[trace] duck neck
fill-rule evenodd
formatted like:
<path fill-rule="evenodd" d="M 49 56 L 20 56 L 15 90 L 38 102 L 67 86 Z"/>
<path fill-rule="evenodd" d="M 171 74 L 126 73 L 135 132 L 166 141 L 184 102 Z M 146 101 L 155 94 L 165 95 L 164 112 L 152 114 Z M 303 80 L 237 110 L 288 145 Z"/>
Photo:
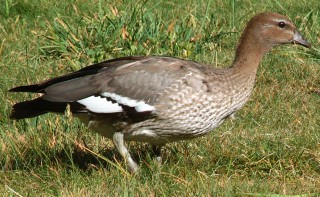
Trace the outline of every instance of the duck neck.
<path fill-rule="evenodd" d="M 258 67 L 259 64 L 265 53 L 267 53 L 271 48 L 272 47 L 265 43 L 261 43 L 261 38 L 254 36 L 257 34 L 252 34 L 250 30 L 249 32 L 247 27 L 246 29 L 238 44 L 235 55 L 235 58 L 232 67 L 238 71 L 238 72 L 251 75 L 255 75 L 257 71 Z"/>

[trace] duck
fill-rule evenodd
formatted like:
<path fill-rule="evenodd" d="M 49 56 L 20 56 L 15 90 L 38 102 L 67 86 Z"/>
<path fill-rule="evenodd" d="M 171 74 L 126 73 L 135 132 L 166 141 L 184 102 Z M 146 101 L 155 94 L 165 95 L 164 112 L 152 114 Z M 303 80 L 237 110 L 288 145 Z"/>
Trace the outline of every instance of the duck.
<path fill-rule="evenodd" d="M 35 84 L 15 87 L 8 91 L 13 92 L 20 92 L 41 93 L 36 99 L 19 102 L 13 105 L 10 118 L 16 120 L 35 117 L 49 112 L 58 113 L 64 113 L 68 105 L 73 115 L 78 118 L 92 130 L 112 140 L 115 147 L 123 158 L 129 171 L 135 173 L 139 172 L 140 167 L 132 157 L 127 147 L 126 142 L 134 141 L 147 143 L 151 145 L 158 159 L 161 159 L 161 149 L 168 143 L 197 138 L 214 130 L 227 118 L 243 107 L 248 100 L 254 87 L 258 66 L 264 55 L 274 47 L 285 44 L 297 44 L 310 49 L 311 44 L 302 36 L 289 18 L 281 14 L 270 12 L 265 12 L 253 16 L 246 26 L 236 47 L 234 59 L 230 66 L 216 68 L 207 64 L 173 57 L 157 56 L 132 56 L 113 59 L 85 67 L 75 72 L 64 75 Z"/>

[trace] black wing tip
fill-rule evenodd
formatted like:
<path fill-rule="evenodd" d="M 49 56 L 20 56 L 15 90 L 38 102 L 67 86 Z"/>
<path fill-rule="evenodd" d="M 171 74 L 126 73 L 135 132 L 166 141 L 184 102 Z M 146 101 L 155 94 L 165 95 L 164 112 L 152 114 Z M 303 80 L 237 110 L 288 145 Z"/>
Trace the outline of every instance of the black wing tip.
<path fill-rule="evenodd" d="M 10 117 L 10 119 L 14 119 L 18 120 L 19 119 L 30 118 L 45 114 L 49 112 L 58 113 L 64 113 L 66 109 L 68 104 L 70 105 L 70 109 L 72 113 L 86 113 L 87 111 L 84 106 L 76 102 L 66 103 L 68 102 L 54 102 L 45 100 L 41 97 L 39 97 L 32 100 L 20 102 L 13 105 Z"/>
<path fill-rule="evenodd" d="M 19 109 L 13 109 L 10 115 L 10 119 L 17 120 L 28 118 L 31 118 L 36 117 L 43 114 L 48 113 L 44 111 L 25 110 Z"/>
<path fill-rule="evenodd" d="M 33 100 L 20 102 L 13 105 L 10 117 L 10 119 L 14 119 L 17 120 L 26 118 L 30 118 L 34 117 L 47 113 L 46 111 L 42 109 L 42 100 L 41 98 L 37 98 Z"/>
<path fill-rule="evenodd" d="M 33 92 L 37 93 L 42 91 L 42 87 L 38 85 L 28 85 L 26 86 L 20 86 L 10 89 L 9 92 Z"/>

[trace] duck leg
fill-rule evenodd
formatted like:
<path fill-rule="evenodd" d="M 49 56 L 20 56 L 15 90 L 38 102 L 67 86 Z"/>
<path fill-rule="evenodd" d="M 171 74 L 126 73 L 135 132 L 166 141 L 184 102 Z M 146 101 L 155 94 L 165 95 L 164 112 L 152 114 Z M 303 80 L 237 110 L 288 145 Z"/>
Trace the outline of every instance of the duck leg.
<path fill-rule="evenodd" d="M 237 119 L 236 112 L 233 113 L 229 116 L 231 120 L 236 120 Z"/>
<path fill-rule="evenodd" d="M 159 164 L 161 164 L 162 163 L 161 150 L 163 146 L 162 145 L 158 146 L 160 145 L 153 145 L 152 148 L 153 151 L 156 157 L 155 156 L 155 161 Z"/>
<path fill-rule="evenodd" d="M 135 163 L 130 154 L 126 146 L 125 146 L 123 133 L 119 132 L 115 132 L 113 136 L 113 142 L 115 146 L 116 147 L 120 154 L 124 159 L 129 168 L 130 171 L 134 173 L 137 173 L 139 169 L 138 165 Z"/>

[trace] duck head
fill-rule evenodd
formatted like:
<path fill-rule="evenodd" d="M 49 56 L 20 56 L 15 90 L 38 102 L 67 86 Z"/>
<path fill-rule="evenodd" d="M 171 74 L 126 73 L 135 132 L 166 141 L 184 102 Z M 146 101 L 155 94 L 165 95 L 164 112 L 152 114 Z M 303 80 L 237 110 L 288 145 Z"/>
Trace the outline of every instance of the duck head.
<path fill-rule="evenodd" d="M 305 39 L 303 37 L 289 18 L 278 13 L 266 12 L 267 13 L 262 13 L 254 16 L 249 22 L 244 32 L 242 39 L 252 39 L 256 40 L 256 45 L 260 45 L 260 47 L 264 47 L 266 50 L 270 50 L 273 47 L 278 45 L 287 44 L 293 43 L 301 45 L 305 47 L 310 48 L 311 44 Z"/>

